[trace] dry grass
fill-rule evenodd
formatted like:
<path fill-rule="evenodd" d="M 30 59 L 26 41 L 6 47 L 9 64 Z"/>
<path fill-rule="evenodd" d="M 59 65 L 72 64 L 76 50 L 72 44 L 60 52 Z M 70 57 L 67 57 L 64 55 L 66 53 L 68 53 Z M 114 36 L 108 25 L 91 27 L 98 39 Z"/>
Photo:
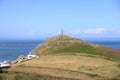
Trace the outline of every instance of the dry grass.
<path fill-rule="evenodd" d="M 48 56 L 43 56 L 39 58 L 28 61 L 27 61 L 21 64 L 24 64 L 24 66 L 36 66 L 43 67 L 58 68 L 67 69 L 74 70 L 78 70 L 80 66 L 85 66 L 98 67 L 102 67 L 111 65 L 115 65 L 116 63 L 116 62 L 105 60 L 106 59 L 96 58 L 83 56 L 71 55 L 63 55 L 65 56 L 61 55 L 57 56 L 58 55 L 54 56 L 52 54 L 52 56 L 50 55 Z"/>
<path fill-rule="evenodd" d="M 116 62 L 107 60 L 100 58 L 89 57 L 76 55 L 63 55 L 65 56 L 61 55 L 50 55 L 46 56 L 43 56 L 39 58 L 24 62 L 16 66 L 21 66 L 23 67 L 28 66 L 36 68 L 40 67 L 41 69 L 41 67 L 44 68 L 52 69 L 49 73 L 49 69 L 48 71 L 43 70 L 43 73 L 42 71 L 41 73 L 42 70 L 35 70 L 35 72 L 45 74 L 49 74 L 53 76 L 54 75 L 58 76 L 60 74 L 61 77 L 62 76 L 69 75 L 66 77 L 75 77 L 73 78 L 78 77 L 72 74 L 72 76 L 70 76 L 71 74 L 68 75 L 67 73 L 62 75 L 61 74 L 63 74 L 58 72 L 60 71 L 56 72 L 53 71 L 57 69 L 60 70 L 58 69 L 65 70 L 69 70 L 73 71 L 82 72 L 88 74 L 95 74 L 99 76 L 110 78 L 112 78 L 118 76 L 120 73 L 120 68 L 116 66 L 119 64 Z M 22 67 L 23 71 L 23 72 L 30 71 L 30 72 L 34 72 L 34 68 L 33 71 L 31 68 L 23 69 Z M 84 76 L 83 79 L 85 76 L 84 74 Z"/>
<path fill-rule="evenodd" d="M 45 76 L 43 75 L 49 76 L 58 77 L 65 78 L 74 79 L 87 80 L 85 79 L 90 80 L 95 80 L 90 77 L 90 76 L 80 73 L 69 71 L 58 69 L 45 68 L 37 67 L 14 67 L 9 70 L 11 73 L 13 71 L 19 73 L 23 73 L 31 75 L 42 75 Z"/>

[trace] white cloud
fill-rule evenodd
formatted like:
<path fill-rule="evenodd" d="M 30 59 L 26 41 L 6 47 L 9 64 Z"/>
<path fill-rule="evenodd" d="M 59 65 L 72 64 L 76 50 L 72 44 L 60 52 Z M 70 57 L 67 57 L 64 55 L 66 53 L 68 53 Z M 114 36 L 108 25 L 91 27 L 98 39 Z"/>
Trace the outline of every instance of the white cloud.
<path fill-rule="evenodd" d="M 77 35 L 84 34 L 100 34 L 105 33 L 106 29 L 104 28 L 92 28 L 90 29 L 83 29 L 73 30 L 66 32 L 69 34 Z"/>
<path fill-rule="evenodd" d="M 96 28 L 94 29 L 87 29 L 82 32 L 85 34 L 101 34 L 105 32 L 105 28 Z"/>

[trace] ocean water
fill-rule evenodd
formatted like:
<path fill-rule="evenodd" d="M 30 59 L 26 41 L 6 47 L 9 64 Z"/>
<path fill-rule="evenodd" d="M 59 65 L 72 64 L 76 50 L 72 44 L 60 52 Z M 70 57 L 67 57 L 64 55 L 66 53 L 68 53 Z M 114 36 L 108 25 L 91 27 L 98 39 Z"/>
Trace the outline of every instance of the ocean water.
<path fill-rule="evenodd" d="M 39 44 L 44 41 L 0 41 L 0 62 L 1 62 L 9 60 L 15 59 L 20 55 L 26 55 Z"/>
<path fill-rule="evenodd" d="M 43 42 L 44 41 L 0 41 L 0 62 L 2 62 L 6 60 L 10 60 L 15 59 L 20 55 L 26 55 L 39 44 Z M 120 41 L 115 42 L 117 41 L 109 41 L 111 42 L 107 41 L 90 41 L 93 43 L 99 44 L 110 47 L 118 49 L 120 49 Z"/>
<path fill-rule="evenodd" d="M 92 41 L 92 43 L 98 44 L 109 47 L 119 49 L 120 51 L 120 41 Z"/>

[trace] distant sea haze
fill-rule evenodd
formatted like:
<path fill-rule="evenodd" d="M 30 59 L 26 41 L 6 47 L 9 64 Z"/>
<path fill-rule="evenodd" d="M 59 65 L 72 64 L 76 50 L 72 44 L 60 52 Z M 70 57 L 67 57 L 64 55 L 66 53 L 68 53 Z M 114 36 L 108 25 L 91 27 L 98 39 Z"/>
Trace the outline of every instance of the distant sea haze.
<path fill-rule="evenodd" d="M 20 55 L 26 55 L 39 44 L 43 42 L 43 40 L 38 41 L 34 40 L 32 41 L 0 41 L 0 62 L 2 62 L 6 60 L 10 60 L 15 59 Z M 115 48 L 120 50 L 120 41 L 115 42 L 117 41 L 107 41 L 109 42 L 105 41 L 100 42 L 102 41 L 90 41 L 93 43 L 99 44 L 110 47 Z"/>

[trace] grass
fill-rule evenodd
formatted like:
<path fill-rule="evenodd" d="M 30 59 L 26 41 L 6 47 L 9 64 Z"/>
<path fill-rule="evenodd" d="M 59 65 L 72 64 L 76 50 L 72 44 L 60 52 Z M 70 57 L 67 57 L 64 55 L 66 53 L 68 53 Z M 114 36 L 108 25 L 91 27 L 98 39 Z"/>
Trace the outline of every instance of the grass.
<path fill-rule="evenodd" d="M 76 76 L 79 80 L 81 77 L 81 76 L 79 77 L 78 77 L 74 74 L 76 74 L 77 71 L 77 76 L 78 74 L 79 73 L 84 73 L 84 75 L 82 74 L 79 74 L 80 75 L 82 75 L 83 78 L 87 78 L 86 77 L 91 79 L 90 76 L 91 75 L 96 75 L 102 77 L 108 78 L 112 78 L 118 76 L 119 76 L 120 72 L 120 68 L 118 66 L 118 62 L 110 61 L 105 59 L 99 58 L 91 57 L 76 55 L 50 55 L 46 56 L 43 56 L 39 58 L 24 62 L 16 66 L 22 67 L 20 68 L 15 68 L 11 69 L 14 71 L 15 70 L 19 72 L 21 71 L 23 72 L 27 72 L 28 70 L 28 73 L 32 72 L 32 73 L 48 75 L 61 77 L 62 76 L 70 78 L 76 78 Z M 75 72 L 75 73 L 69 74 L 70 73 L 65 71 L 71 71 Z M 89 76 L 85 75 L 85 74 L 90 74 Z M 91 69 L 86 69 L 89 68 Z M 25 68 L 26 66 L 26 70 Z"/>
<path fill-rule="evenodd" d="M 76 43 L 74 43 L 74 44 L 68 47 L 63 47 L 59 46 L 61 47 L 51 48 L 46 50 L 42 53 L 53 54 L 57 54 L 66 53 L 73 54 L 73 55 L 77 53 L 79 54 L 80 53 L 89 54 L 103 56 L 108 58 L 106 59 L 113 59 L 120 60 L 120 54 L 119 54 L 109 51 L 104 50 L 104 51 L 98 49 L 100 48 L 97 48 L 97 49 L 85 43 L 80 44 Z"/>
<path fill-rule="evenodd" d="M 90 43 L 74 38 L 72 38 L 68 36 L 60 36 L 62 35 L 54 37 L 48 39 L 42 44 L 37 47 L 37 48 L 32 51 L 33 54 L 36 54 L 40 56 L 42 55 L 55 54 L 68 53 L 74 55 L 76 53 L 80 54 L 79 53 L 89 54 L 102 56 L 106 57 L 106 59 L 120 60 L 120 54 L 119 54 L 120 52 L 118 52 L 115 50 L 111 50 L 111 48 L 106 47 L 95 44 Z"/>
<path fill-rule="evenodd" d="M 38 76 L 40 77 L 31 75 L 17 74 L 13 74 L 5 73 L 0 75 L 0 80 L 47 80 L 45 79 L 49 80 L 53 80 L 55 78 L 48 76 Z"/>
<path fill-rule="evenodd" d="M 63 69 L 65 66 L 69 66 L 64 69 L 67 69 L 71 68 L 69 69 L 74 68 L 71 70 L 76 69 L 77 69 L 77 67 L 84 65 L 87 66 L 92 66 L 96 67 L 100 66 L 98 67 L 105 65 L 115 64 L 117 62 L 109 61 L 104 59 L 98 58 L 89 57 L 76 55 L 63 55 L 65 56 L 59 55 L 54 55 L 56 56 L 53 55 L 49 56 L 43 56 L 37 59 L 32 59 L 34 60 L 24 62 L 23 64 L 29 66 L 36 66 L 36 63 L 38 63 L 37 67 L 38 66 L 42 66 L 45 67 L 45 65 L 50 67 L 50 64 L 52 68 L 52 66 L 57 67 L 58 67 L 58 68 L 62 66 L 63 66 Z M 76 68 L 75 67 L 76 65 Z"/>
<path fill-rule="evenodd" d="M 2 72 L 7 72 L 0 75 L 2 79 L 0 80 L 6 80 L 3 78 L 9 77 L 9 79 L 7 80 L 21 80 L 19 79 L 26 80 L 77 80 L 75 79 L 82 80 L 106 80 L 119 79 L 120 77 L 120 73 L 119 62 L 112 61 L 97 57 L 91 57 L 84 55 L 67 55 L 63 54 L 65 55 L 50 55 L 42 56 L 38 58 L 31 60 L 26 61 L 19 64 L 14 65 L 14 66 L 9 69 L 6 70 L 8 71 L 4 71 Z M 12 75 L 9 75 L 10 74 Z"/>
<path fill-rule="evenodd" d="M 34 59 L 25 61 L 15 65 L 9 69 L 5 70 L 2 71 L 7 73 L 0 74 L 0 79 L 3 80 L 7 80 L 6 77 L 10 77 L 9 78 L 8 80 L 115 80 L 120 79 L 120 62 L 119 64 L 120 58 L 120 51 L 106 47 L 95 44 L 89 43 L 78 39 L 63 35 L 59 35 L 51 38 L 49 38 L 42 44 L 37 46 L 37 48 L 30 53 L 39 55 L 39 58 Z"/>

